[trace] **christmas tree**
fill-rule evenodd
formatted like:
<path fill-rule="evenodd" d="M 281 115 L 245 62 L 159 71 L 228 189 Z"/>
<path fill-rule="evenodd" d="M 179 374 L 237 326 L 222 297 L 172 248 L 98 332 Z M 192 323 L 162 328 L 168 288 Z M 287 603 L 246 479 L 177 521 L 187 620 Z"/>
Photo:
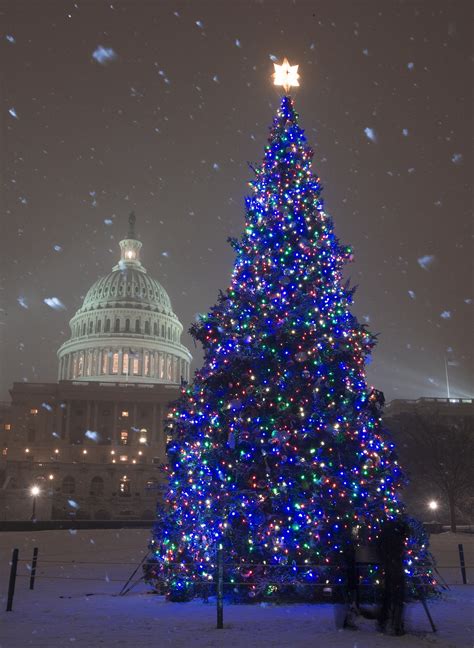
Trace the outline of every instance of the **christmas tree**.
<path fill-rule="evenodd" d="M 367 386 L 363 365 L 374 346 L 374 336 L 350 313 L 353 291 L 343 280 L 343 266 L 353 258 L 352 249 L 339 243 L 331 219 L 324 210 L 320 181 L 311 166 L 313 153 L 299 124 L 292 97 L 284 96 L 273 124 L 262 164 L 255 171 L 251 196 L 246 199 L 246 226 L 240 240 L 230 240 L 236 255 L 231 284 L 212 309 L 190 329 L 194 339 L 202 343 L 206 357 L 192 384 L 186 387 L 169 415 L 168 475 L 169 487 L 150 547 L 153 555 L 145 570 L 148 581 L 161 582 L 174 600 L 184 600 L 214 581 L 217 545 L 225 547 L 226 580 L 239 595 L 257 599 L 292 595 L 310 599 L 316 582 L 342 582 L 345 545 L 355 533 L 368 544 L 376 537 L 383 519 L 403 512 L 396 495 L 403 479 L 392 444 L 385 439 L 381 425 L 381 394 Z"/>

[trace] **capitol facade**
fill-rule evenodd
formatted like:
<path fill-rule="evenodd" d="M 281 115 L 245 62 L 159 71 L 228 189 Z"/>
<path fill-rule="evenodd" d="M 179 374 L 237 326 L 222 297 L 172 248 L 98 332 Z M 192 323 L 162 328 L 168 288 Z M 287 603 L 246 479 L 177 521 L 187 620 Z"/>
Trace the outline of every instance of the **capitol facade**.
<path fill-rule="evenodd" d="M 135 217 L 131 214 L 127 237 L 120 241 L 120 259 L 109 274 L 98 279 L 88 291 L 82 305 L 70 321 L 71 336 L 58 350 L 58 381 L 54 383 L 14 383 L 10 391 L 11 403 L 0 407 L 0 522 L 31 519 L 32 492 L 37 492 L 34 509 L 37 520 L 101 520 L 152 519 L 165 486 L 162 465 L 167 462 L 166 445 L 169 439 L 165 423 L 170 405 L 179 395 L 181 386 L 189 380 L 191 354 L 180 341 L 183 327 L 173 310 L 169 296 L 161 284 L 148 274 L 140 258 L 142 244 L 135 234 Z"/>

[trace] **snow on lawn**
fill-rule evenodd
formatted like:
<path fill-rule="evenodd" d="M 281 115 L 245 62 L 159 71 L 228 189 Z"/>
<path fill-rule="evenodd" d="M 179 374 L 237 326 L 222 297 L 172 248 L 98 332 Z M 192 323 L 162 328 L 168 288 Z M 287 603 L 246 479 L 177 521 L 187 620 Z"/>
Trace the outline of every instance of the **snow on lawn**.
<path fill-rule="evenodd" d="M 322 648 L 431 647 L 459 648 L 473 645 L 473 617 L 474 587 L 455 585 L 437 601 L 428 603 L 439 633 L 433 635 L 421 603 L 407 605 L 406 623 L 409 633 L 403 637 L 387 637 L 376 632 L 374 622 L 363 620 L 358 631 L 336 630 L 335 619 L 341 608 L 329 604 L 307 605 L 227 605 L 224 609 L 224 630 L 215 630 L 216 606 L 198 601 L 183 604 L 166 602 L 164 598 L 147 593 L 147 587 L 141 583 L 123 598 L 116 595 L 146 553 L 148 530 L 127 529 L 123 530 L 55 531 L 4 533 L 0 535 L 0 595 L 1 615 L 0 648 L 83 646 L 115 646 L 188 648 L 239 647 L 253 648 L 318 646 Z M 457 544 L 463 542 L 467 565 L 474 565 L 474 537 L 446 533 L 432 537 L 432 546 L 442 573 L 450 583 L 461 582 Z M 5 613 L 10 555 L 13 547 L 19 547 L 20 560 L 13 612 Z M 34 545 L 39 547 L 38 577 L 34 591 L 28 589 L 29 563 Z"/>

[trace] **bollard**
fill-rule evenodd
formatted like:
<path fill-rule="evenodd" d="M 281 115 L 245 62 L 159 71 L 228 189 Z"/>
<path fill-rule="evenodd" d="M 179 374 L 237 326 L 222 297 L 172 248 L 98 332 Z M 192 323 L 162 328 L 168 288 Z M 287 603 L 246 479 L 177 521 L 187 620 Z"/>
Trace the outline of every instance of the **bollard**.
<path fill-rule="evenodd" d="M 223 546 L 220 544 L 217 551 L 217 629 L 223 629 Z"/>
<path fill-rule="evenodd" d="M 465 585 L 467 584 L 467 580 L 464 555 L 463 544 L 459 543 L 458 546 L 460 562 L 461 571 L 463 583 Z"/>
<path fill-rule="evenodd" d="M 36 546 L 33 551 L 32 565 L 30 579 L 29 589 L 32 590 L 34 589 L 35 580 L 37 563 L 38 553 L 38 549 Z"/>
<path fill-rule="evenodd" d="M 12 607 L 14 594 L 17 571 L 18 558 L 19 552 L 18 548 L 14 548 L 12 555 L 11 566 L 9 583 L 7 600 L 7 604 L 6 611 L 12 611 Z"/>

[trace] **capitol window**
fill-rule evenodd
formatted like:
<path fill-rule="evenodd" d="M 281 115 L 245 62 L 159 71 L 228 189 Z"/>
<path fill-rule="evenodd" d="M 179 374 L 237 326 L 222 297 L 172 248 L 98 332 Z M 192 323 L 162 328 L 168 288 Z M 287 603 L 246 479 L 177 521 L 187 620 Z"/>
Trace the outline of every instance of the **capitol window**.
<path fill-rule="evenodd" d="M 90 488 L 90 494 L 93 496 L 100 496 L 103 494 L 104 490 L 104 483 L 103 479 L 99 476 L 95 476 L 91 481 Z"/>
<path fill-rule="evenodd" d="M 113 374 L 117 374 L 118 372 L 118 366 L 119 356 L 118 352 L 117 352 L 113 354 L 112 363 L 112 372 Z"/>
<path fill-rule="evenodd" d="M 129 369 L 129 354 L 127 353 L 123 353 L 122 368 L 122 373 L 128 375 Z"/>
<path fill-rule="evenodd" d="M 149 360 L 149 354 L 150 353 L 146 352 L 144 354 L 144 372 L 143 372 L 145 376 L 149 376 L 150 369 Z"/>
<path fill-rule="evenodd" d="M 131 485 L 130 481 L 127 476 L 124 475 L 120 480 L 119 487 L 119 495 L 123 497 L 127 497 L 131 495 Z"/>
<path fill-rule="evenodd" d="M 108 356 L 107 351 L 103 351 L 102 354 L 102 364 L 101 373 L 103 374 L 107 374 Z"/>
<path fill-rule="evenodd" d="M 64 477 L 63 481 L 62 482 L 62 489 L 61 489 L 64 494 L 74 494 L 75 492 L 75 479 L 71 476 L 67 475 L 69 476 Z"/>
<path fill-rule="evenodd" d="M 138 357 L 134 357 L 132 363 L 132 370 L 134 375 L 139 375 L 139 359 Z"/>
<path fill-rule="evenodd" d="M 120 441 L 121 445 L 127 445 L 128 443 L 128 431 L 124 429 L 120 431 Z"/>

